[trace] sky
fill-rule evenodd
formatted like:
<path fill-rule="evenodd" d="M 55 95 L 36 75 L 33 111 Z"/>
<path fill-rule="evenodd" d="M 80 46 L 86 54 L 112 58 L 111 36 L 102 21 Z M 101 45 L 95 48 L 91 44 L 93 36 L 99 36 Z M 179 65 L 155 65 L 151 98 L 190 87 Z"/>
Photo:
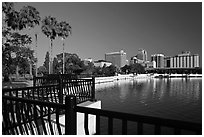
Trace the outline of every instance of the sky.
<path fill-rule="evenodd" d="M 82 59 L 91 58 L 94 60 L 105 59 L 105 53 L 114 52 L 124 50 L 127 54 L 127 58 L 129 61 L 131 57 L 136 55 L 139 49 L 143 49 L 147 51 L 148 61 L 152 54 L 162 53 L 167 56 L 174 56 L 184 51 L 189 51 L 193 54 L 199 54 L 201 61 L 202 57 L 202 2 L 186 3 L 172 3 L 166 2 L 160 3 L 156 2 L 152 3 L 126 2 L 79 2 L 75 3 L 71 2 L 31 2 L 27 3 L 23 2 L 17 2 L 13 4 L 16 10 L 18 10 L 24 6 L 29 5 L 35 7 L 40 13 L 42 19 L 50 15 L 56 18 L 59 22 L 64 21 L 68 22 L 72 28 L 72 35 L 65 40 L 65 52 L 75 53 Z M 50 40 L 41 32 L 41 26 L 36 26 L 35 28 L 25 32 L 34 38 L 34 34 L 38 33 L 37 49 L 38 65 L 42 65 L 45 59 L 45 53 L 49 50 Z M 62 53 L 62 42 L 61 38 L 56 38 L 53 43 L 53 55 L 56 56 L 56 54 Z"/>

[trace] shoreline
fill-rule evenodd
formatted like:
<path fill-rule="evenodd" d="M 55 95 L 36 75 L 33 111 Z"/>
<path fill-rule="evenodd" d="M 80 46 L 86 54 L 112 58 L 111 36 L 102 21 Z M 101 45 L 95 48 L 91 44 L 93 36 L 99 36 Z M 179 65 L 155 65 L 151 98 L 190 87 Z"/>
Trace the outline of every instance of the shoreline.
<path fill-rule="evenodd" d="M 152 79 L 157 78 L 155 79 L 171 78 L 188 78 L 186 79 L 191 78 L 202 78 L 202 74 L 187 74 L 189 75 L 185 74 L 169 74 L 171 75 L 167 74 L 137 74 L 139 75 L 127 74 L 123 75 L 119 74 L 118 76 L 100 77 L 95 77 L 95 84 L 105 83 L 110 82 L 118 81 L 119 80 L 136 79 Z M 20 84 L 24 84 L 28 86 L 32 86 L 33 85 L 33 81 L 29 80 L 25 81 L 27 82 L 23 81 L 25 82 L 11 82 L 10 84 L 6 84 L 1 86 L 8 88 L 11 83 L 15 84 L 16 85 Z M 91 79 L 89 78 L 84 78 L 87 79 Z"/>
<path fill-rule="evenodd" d="M 158 79 L 167 78 L 193 78 L 197 77 L 198 78 L 202 78 L 202 74 L 188 74 L 190 75 L 184 74 L 169 74 L 171 75 L 167 74 L 152 74 L 154 75 L 150 74 L 140 74 L 138 75 L 129 74 L 125 75 L 112 76 L 108 77 L 95 77 L 95 84 L 105 83 L 110 82 L 119 81 L 117 80 L 133 79 L 147 79 L 160 78 Z"/>

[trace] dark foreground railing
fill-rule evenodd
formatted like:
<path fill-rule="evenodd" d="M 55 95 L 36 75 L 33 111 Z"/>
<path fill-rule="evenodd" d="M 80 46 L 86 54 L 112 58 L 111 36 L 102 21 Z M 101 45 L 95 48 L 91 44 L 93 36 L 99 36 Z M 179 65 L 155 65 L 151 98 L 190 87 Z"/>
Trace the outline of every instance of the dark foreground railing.
<path fill-rule="evenodd" d="M 187 130 L 195 132 L 195 134 L 202 134 L 202 125 L 200 124 L 194 123 L 175 120 L 165 119 L 154 117 L 132 114 L 110 111 L 98 109 L 76 106 L 76 96 L 66 96 L 65 100 L 65 104 L 56 103 L 33 100 L 8 96 L 3 96 L 2 107 L 3 107 L 2 112 L 3 116 L 2 131 L 3 134 L 52 134 L 50 135 L 57 134 L 70 134 L 75 135 L 77 132 L 77 112 L 84 113 L 84 130 L 86 134 L 89 134 L 88 125 L 89 127 L 88 116 L 91 115 L 96 115 L 96 134 L 101 134 L 101 129 L 100 125 L 101 121 L 101 117 L 108 117 L 108 133 L 109 135 L 113 134 L 113 119 L 120 119 L 122 122 L 121 130 L 121 134 L 128 134 L 128 130 L 127 126 L 129 121 L 137 122 L 137 130 L 136 128 L 138 134 L 145 134 L 143 131 L 143 124 L 147 123 L 154 125 L 154 134 L 161 134 L 161 127 L 164 126 L 169 127 L 174 129 L 174 134 L 181 134 L 181 130 Z"/>
<path fill-rule="evenodd" d="M 202 124 L 195 123 L 182 121 L 176 120 L 167 119 L 155 117 L 138 115 L 111 111 L 98 109 L 82 107 L 78 106 L 75 105 L 76 100 L 74 96 L 70 101 L 72 106 L 73 110 L 71 111 L 72 119 L 70 119 L 70 123 L 76 123 L 76 119 L 73 118 L 76 116 L 76 112 L 79 112 L 84 113 L 85 118 L 84 119 L 85 123 L 84 124 L 84 129 L 86 134 L 89 134 L 88 125 L 88 115 L 95 115 L 96 117 L 96 134 L 99 135 L 101 134 L 100 129 L 101 129 L 100 124 L 100 117 L 107 117 L 108 119 L 108 134 L 111 135 L 113 134 L 113 119 L 119 119 L 122 121 L 121 134 L 126 135 L 127 135 L 127 127 L 128 121 L 138 122 L 137 123 L 137 132 L 139 135 L 144 134 L 143 129 L 143 124 L 150 124 L 154 126 L 154 134 L 159 135 L 157 134 L 161 134 L 161 127 L 166 126 L 164 127 L 169 127 L 174 129 L 174 134 L 179 135 L 177 134 L 181 134 L 181 131 L 184 130 L 192 131 L 196 134 L 201 135 L 202 133 Z M 70 125 L 69 127 L 71 128 L 70 131 L 71 134 L 76 134 L 76 129 Z"/>
<path fill-rule="evenodd" d="M 62 125 L 60 122 L 60 116 L 61 116 L 59 112 L 64 109 L 65 109 L 65 104 L 56 103 L 41 101 L 22 98 L 20 98 L 9 96 L 3 96 L 2 99 L 2 134 L 5 135 L 20 135 L 18 134 L 25 135 L 39 135 L 43 134 L 58 135 L 64 134 L 64 129 L 66 125 Z"/>

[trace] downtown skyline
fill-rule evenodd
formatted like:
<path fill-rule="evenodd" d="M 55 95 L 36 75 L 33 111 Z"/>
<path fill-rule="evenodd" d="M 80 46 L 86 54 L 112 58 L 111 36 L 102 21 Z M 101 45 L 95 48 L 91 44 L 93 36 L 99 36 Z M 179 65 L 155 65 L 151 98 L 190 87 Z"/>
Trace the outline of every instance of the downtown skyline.
<path fill-rule="evenodd" d="M 76 53 L 81 59 L 90 58 L 94 60 L 105 59 L 104 54 L 106 53 L 124 50 L 127 54 L 127 59 L 130 60 L 130 57 L 135 56 L 139 48 L 146 49 L 148 56 L 148 60 L 150 60 L 150 55 L 158 53 L 162 53 L 167 56 L 173 56 L 185 51 L 191 51 L 192 54 L 198 54 L 202 58 L 202 3 L 159 3 L 140 3 L 136 2 L 130 3 L 120 2 L 102 3 L 100 2 L 92 3 L 55 2 L 56 3 L 44 2 L 41 3 L 37 2 L 23 3 L 15 2 L 14 6 L 16 10 L 20 9 L 23 6 L 29 5 L 35 7 L 40 13 L 41 19 L 50 15 L 54 17 L 59 21 L 66 21 L 72 26 L 72 35 L 65 40 L 65 52 L 72 53 Z M 38 33 L 38 47 L 37 51 L 38 57 L 38 66 L 43 64 L 46 52 L 49 51 L 50 41 L 41 31 L 41 26 L 39 26 L 26 32 L 32 35 L 34 47 L 35 43 L 34 34 Z M 62 53 L 62 43 L 61 38 L 56 38 L 53 42 L 53 52 L 54 58 L 57 54 Z"/>

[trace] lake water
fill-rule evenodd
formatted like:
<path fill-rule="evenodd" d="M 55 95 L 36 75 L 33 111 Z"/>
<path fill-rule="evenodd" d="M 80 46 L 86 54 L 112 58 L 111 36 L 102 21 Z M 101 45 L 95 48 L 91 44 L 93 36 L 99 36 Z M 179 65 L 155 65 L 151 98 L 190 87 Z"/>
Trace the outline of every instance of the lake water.
<path fill-rule="evenodd" d="M 126 80 L 122 80 L 108 83 L 96 84 L 96 98 L 102 101 L 102 109 L 130 113 L 157 117 L 187 121 L 199 123 L 203 122 L 202 121 L 202 78 L 192 78 L 188 79 L 176 78 L 170 79 L 142 79 Z"/>

